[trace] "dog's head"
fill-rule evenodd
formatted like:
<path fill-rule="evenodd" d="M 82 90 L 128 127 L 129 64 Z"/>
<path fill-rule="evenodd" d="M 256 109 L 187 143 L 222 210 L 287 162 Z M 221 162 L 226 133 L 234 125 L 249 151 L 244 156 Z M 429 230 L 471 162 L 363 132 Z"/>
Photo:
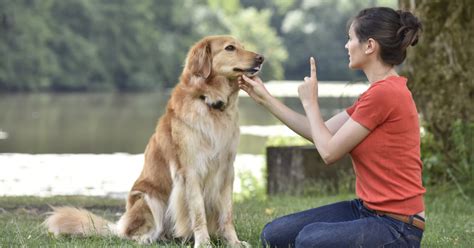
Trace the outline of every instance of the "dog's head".
<path fill-rule="evenodd" d="M 185 100 L 175 101 L 177 105 L 188 101 L 184 97 L 188 96 L 190 101 L 203 103 L 195 106 L 202 106 L 214 113 L 218 112 L 222 112 L 228 109 L 235 109 L 235 104 L 238 94 L 237 77 L 242 75 L 253 76 L 257 74 L 261 70 L 264 59 L 262 55 L 246 50 L 238 40 L 230 36 L 208 36 L 199 41 L 192 47 L 188 53 L 184 70 L 180 81 L 182 83 L 175 95 L 182 94 L 177 98 Z"/>
<path fill-rule="evenodd" d="M 195 44 L 188 54 L 185 67 L 192 75 L 198 76 L 206 79 L 212 76 L 222 76 L 231 79 L 236 78 L 244 74 L 248 76 L 255 76 L 261 69 L 265 58 L 261 55 L 244 49 L 243 45 L 236 39 L 231 36 L 209 36 Z"/>

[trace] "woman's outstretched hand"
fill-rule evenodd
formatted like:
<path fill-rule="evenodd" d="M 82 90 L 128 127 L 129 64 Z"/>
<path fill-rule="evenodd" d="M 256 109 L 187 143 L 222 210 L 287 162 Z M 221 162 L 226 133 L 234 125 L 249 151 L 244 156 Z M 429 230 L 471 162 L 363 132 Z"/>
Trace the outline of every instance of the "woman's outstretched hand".
<path fill-rule="evenodd" d="M 241 77 L 239 77 L 238 82 L 239 88 L 243 90 L 254 100 L 258 103 L 260 104 L 264 104 L 271 95 L 270 94 L 265 87 L 262 81 L 258 76 L 250 78 L 244 75 Z"/>
<path fill-rule="evenodd" d="M 311 57 L 310 60 L 310 69 L 311 73 L 310 77 L 305 77 L 304 79 L 304 83 L 302 84 L 298 87 L 298 91 L 299 97 L 304 107 L 305 106 L 315 104 L 317 103 L 318 91 L 318 85 L 317 78 L 316 65 L 315 61 L 313 57 Z"/>

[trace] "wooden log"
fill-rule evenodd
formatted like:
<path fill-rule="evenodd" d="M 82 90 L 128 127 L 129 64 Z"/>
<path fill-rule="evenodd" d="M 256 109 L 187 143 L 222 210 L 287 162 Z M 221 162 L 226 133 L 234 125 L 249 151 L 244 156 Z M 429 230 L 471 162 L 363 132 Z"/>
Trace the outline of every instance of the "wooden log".
<path fill-rule="evenodd" d="M 279 146 L 277 147 L 267 147 L 266 151 L 267 159 L 267 193 L 270 195 L 283 194 L 300 195 L 313 190 L 317 191 L 319 187 L 334 189 L 335 192 L 339 191 L 340 180 L 345 176 L 353 175 L 352 168 L 352 159 L 347 155 L 333 164 L 329 165 L 325 165 L 314 146 Z"/>

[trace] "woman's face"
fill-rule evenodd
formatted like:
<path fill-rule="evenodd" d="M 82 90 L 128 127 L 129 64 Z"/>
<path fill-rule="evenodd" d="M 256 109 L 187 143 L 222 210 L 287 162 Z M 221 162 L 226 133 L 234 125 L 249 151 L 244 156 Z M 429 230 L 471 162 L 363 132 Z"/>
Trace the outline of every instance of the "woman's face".
<path fill-rule="evenodd" d="M 354 23 L 352 23 L 349 29 L 348 38 L 348 40 L 344 47 L 348 50 L 349 60 L 349 68 L 354 69 L 362 69 L 362 68 L 366 61 L 367 57 L 363 49 L 363 44 L 359 42 L 359 41 L 354 31 Z"/>

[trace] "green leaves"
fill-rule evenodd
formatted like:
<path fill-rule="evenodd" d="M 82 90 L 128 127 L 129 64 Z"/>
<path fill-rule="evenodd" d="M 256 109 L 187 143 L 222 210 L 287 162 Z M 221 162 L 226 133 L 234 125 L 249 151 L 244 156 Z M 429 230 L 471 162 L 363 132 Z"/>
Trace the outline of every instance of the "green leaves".
<path fill-rule="evenodd" d="M 105 0 L 91 1 L 74 1 L 48 0 L 39 2 L 23 1 L 0 2 L 0 53 L 2 57 L 0 64 L 0 90 L 13 91 L 41 91 L 45 90 L 64 91 L 84 91 L 117 89 L 123 91 L 173 87 L 178 81 L 188 49 L 204 36 L 215 34 L 232 34 L 245 41 L 248 47 L 266 55 L 269 59 L 264 73 L 269 78 L 283 79 L 282 63 L 286 58 L 286 52 L 281 41 L 270 24 L 271 13 L 267 11 L 258 11 L 254 9 L 241 9 L 239 1 L 229 1 L 222 3 L 215 1 L 206 1 L 165 0 L 157 1 L 149 0 L 137 1 L 129 0 L 109 1 Z"/>
<path fill-rule="evenodd" d="M 264 55 L 266 60 L 262 75 L 264 80 L 294 79 L 299 81 L 307 72 L 307 60 L 311 55 L 324 62 L 320 64 L 320 80 L 354 80 L 361 76 L 347 68 L 347 53 L 344 47 L 346 35 L 346 21 L 362 7 L 368 7 L 367 2 L 363 0 L 318 1 L 314 2 L 289 0 L 267 1 L 233 0 L 227 1 L 205 0 L 198 1 L 176 0 L 123 0 L 71 1 L 51 0 L 37 1 L 19 0 L 0 2 L 0 55 L 0 91 L 42 91 L 46 90 L 69 91 L 118 90 L 122 91 L 170 88 L 176 84 L 182 69 L 187 51 L 192 45 L 206 35 L 231 34 L 242 40 L 247 48 Z M 390 2 L 394 4 L 395 0 L 373 0 L 369 5 Z"/>

